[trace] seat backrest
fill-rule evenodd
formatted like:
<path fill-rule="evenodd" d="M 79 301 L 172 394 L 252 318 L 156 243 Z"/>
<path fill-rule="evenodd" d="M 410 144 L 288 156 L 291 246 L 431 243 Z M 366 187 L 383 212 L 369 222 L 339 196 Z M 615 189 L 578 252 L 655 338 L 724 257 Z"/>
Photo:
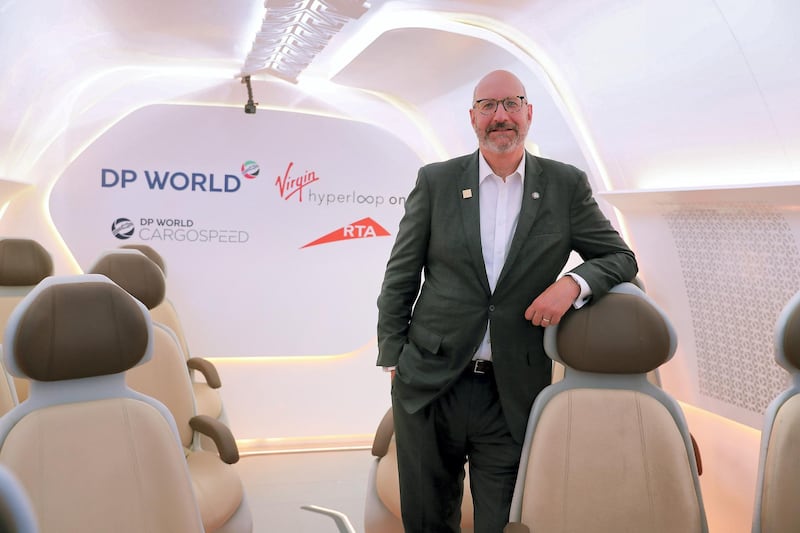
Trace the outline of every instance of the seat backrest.
<path fill-rule="evenodd" d="M 26 238 L 0 238 L 0 345 L 3 340 L 3 330 L 13 310 L 26 294 L 44 278 L 53 274 L 53 263 L 50 253 L 35 240 Z M 0 415 L 8 411 L 17 403 L 27 398 L 27 379 L 0 379 Z"/>
<path fill-rule="evenodd" d="M 26 491 L 14 474 L 6 466 L 0 465 L 0 532 L 7 533 L 37 533 L 39 529 L 30 499 Z"/>
<path fill-rule="evenodd" d="M 176 309 L 170 298 L 165 297 L 159 305 L 150 310 L 154 320 L 169 328 L 173 332 L 186 359 L 190 358 L 189 345 L 181 322 Z"/>
<path fill-rule="evenodd" d="M 146 307 L 103 275 L 49 277 L 38 284 L 15 308 L 6 327 L 2 356 L 10 374 L 30 379 L 30 397 L 0 418 L 0 463 L 10 469 L 29 493 L 41 532 L 81 531 L 86 532 L 200 532 L 204 531 L 175 422 L 162 403 L 126 387 L 124 372 L 151 359 L 153 348 L 152 324 Z"/>
<path fill-rule="evenodd" d="M 153 334 L 154 354 L 150 362 L 145 365 L 140 365 L 126 373 L 126 381 L 131 388 L 159 400 L 167 406 L 176 421 L 183 445 L 187 448 L 193 447 L 194 431 L 190 428 L 189 420 L 195 415 L 196 409 L 188 369 L 176 338 L 172 331 L 153 319 Z M 101 274 L 106 276 L 142 303 L 149 311 L 161 304 L 165 296 L 165 282 L 163 271 L 151 260 L 140 252 L 132 249 L 108 250 L 102 254 L 91 268 L 90 273 Z"/>
<path fill-rule="evenodd" d="M 186 358 L 191 357 L 187 340 L 176 309 L 174 305 L 169 298 L 165 295 L 162 301 L 158 305 L 151 309 L 151 313 L 153 320 L 169 328 L 175 335 Z M 121 249 L 129 249 L 138 250 L 157 265 L 161 269 L 166 279 L 167 269 L 164 258 L 155 249 L 147 244 L 128 244 L 120 246 Z"/>
<path fill-rule="evenodd" d="M 153 322 L 153 353 L 152 360 L 128 371 L 125 380 L 132 389 L 154 397 L 166 405 L 174 417 L 193 483 L 198 489 L 198 501 L 203 522 L 207 530 L 231 533 L 249 533 L 252 529 L 252 518 L 241 480 L 232 465 L 239 457 L 237 445 L 228 427 L 209 416 L 197 415 L 193 390 L 186 361 L 174 334 L 163 325 Z M 139 251 L 116 249 L 103 253 L 90 271 L 107 276 L 150 310 L 164 299 L 165 287 L 163 272 L 158 266 Z M 202 449 L 200 434 L 214 439 L 215 450 Z"/>
<path fill-rule="evenodd" d="M 208 360 L 197 358 L 192 358 L 184 330 L 176 309 L 172 302 L 165 294 L 159 303 L 151 308 L 151 315 L 154 322 L 168 329 L 175 337 L 180 347 L 184 358 L 190 366 L 190 374 L 196 407 L 196 413 L 212 416 L 227 425 L 227 419 L 219 390 L 221 383 L 216 367 Z M 166 280 L 166 265 L 162 256 L 150 246 L 145 244 L 129 244 L 120 246 L 120 249 L 136 250 L 143 254 L 160 268 Z M 213 449 L 214 444 L 203 436 L 201 440 L 204 448 Z"/>
<path fill-rule="evenodd" d="M 569 312 L 558 325 L 546 328 L 544 343 L 547 354 L 567 368 L 564 379 L 544 389 L 534 401 L 528 425 L 509 520 L 531 526 L 534 531 L 617 533 L 621 531 L 643 531 L 663 533 L 695 533 L 708 532 L 692 442 L 680 405 L 664 391 L 648 381 L 647 374 L 671 358 L 675 351 L 678 339 L 667 317 L 645 293 L 631 283 L 623 283 L 591 305 Z"/>
<path fill-rule="evenodd" d="M 800 492 L 800 467 L 797 444 L 800 440 L 800 291 L 787 303 L 777 319 L 774 336 L 776 362 L 793 376 L 789 387 L 775 398 L 766 410 L 762 432 L 752 531 L 756 533 L 773 533 L 793 531 L 800 531 L 800 508 L 797 504 L 797 496 Z"/>

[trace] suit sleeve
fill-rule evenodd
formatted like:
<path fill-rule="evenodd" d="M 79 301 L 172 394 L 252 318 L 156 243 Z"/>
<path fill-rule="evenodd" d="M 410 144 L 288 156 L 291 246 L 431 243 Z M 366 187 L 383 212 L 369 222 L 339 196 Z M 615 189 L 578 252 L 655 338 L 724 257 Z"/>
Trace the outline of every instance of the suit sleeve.
<path fill-rule="evenodd" d="M 407 335 L 413 307 L 420 289 L 422 272 L 425 265 L 430 234 L 431 214 L 430 192 L 423 167 L 418 174 L 416 185 L 407 198 L 405 206 L 405 213 L 400 222 L 397 236 L 388 261 L 378 301 L 378 320 L 377 329 L 378 351 L 377 366 L 396 366 L 401 352 L 407 341 Z"/>
<path fill-rule="evenodd" d="M 633 253 L 602 212 L 597 204 L 585 173 L 578 171 L 579 175 L 571 203 L 570 212 L 572 244 L 574 250 L 585 260 L 571 271 L 584 279 L 591 289 L 593 300 L 602 296 L 613 286 L 633 279 L 639 270 Z"/>

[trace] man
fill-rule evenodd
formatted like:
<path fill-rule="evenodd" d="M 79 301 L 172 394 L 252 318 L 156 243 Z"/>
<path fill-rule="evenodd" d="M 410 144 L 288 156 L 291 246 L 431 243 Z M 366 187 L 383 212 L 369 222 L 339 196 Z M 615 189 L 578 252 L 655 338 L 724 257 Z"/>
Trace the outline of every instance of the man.
<path fill-rule="evenodd" d="M 415 189 L 409 194 L 378 301 L 378 365 L 392 369 L 392 394 L 403 522 L 407 533 L 457 532 L 459 528 L 465 461 L 469 461 L 476 533 L 500 533 L 507 520 L 529 411 L 536 394 L 551 382 L 551 364 L 543 349 L 543 328 L 557 324 L 567 309 L 603 295 L 614 285 L 634 278 L 638 269 L 634 255 L 596 205 L 585 174 L 572 166 L 533 156 L 523 148 L 533 114 L 521 81 L 508 71 L 493 71 L 476 84 L 470 118 L 479 142 L 478 152 L 420 168 Z M 585 261 L 557 280 L 572 250 L 577 251 Z"/>

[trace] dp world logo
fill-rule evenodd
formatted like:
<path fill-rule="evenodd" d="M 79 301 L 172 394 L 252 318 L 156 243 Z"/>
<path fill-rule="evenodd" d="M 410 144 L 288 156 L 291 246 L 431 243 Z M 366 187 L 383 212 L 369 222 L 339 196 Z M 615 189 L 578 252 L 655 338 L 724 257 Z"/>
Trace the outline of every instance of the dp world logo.
<path fill-rule="evenodd" d="M 244 177 L 248 179 L 255 179 L 258 175 L 260 171 L 259 165 L 255 161 L 249 160 L 242 164 L 241 168 L 241 172 Z"/>
<path fill-rule="evenodd" d="M 131 237 L 134 233 L 135 228 L 133 223 L 130 219 L 124 218 L 118 218 L 111 224 L 111 231 L 113 235 L 117 238 L 121 240 L 125 240 Z"/>

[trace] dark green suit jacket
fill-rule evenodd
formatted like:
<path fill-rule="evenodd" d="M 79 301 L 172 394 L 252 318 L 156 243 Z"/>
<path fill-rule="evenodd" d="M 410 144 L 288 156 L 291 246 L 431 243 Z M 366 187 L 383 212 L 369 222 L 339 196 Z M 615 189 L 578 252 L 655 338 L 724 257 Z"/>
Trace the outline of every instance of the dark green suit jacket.
<path fill-rule="evenodd" d="M 635 256 L 597 206 L 585 173 L 572 166 L 526 154 L 524 189 L 518 225 L 494 292 L 490 291 L 481 248 L 479 205 L 479 152 L 420 168 L 415 188 L 409 195 L 387 267 L 378 302 L 378 366 L 397 366 L 393 387 L 394 397 L 411 414 L 428 404 L 457 379 L 475 353 L 490 322 L 494 370 L 503 411 L 514 438 L 522 442 L 531 404 L 540 390 L 551 382 L 551 363 L 543 348 L 543 328 L 533 326 L 524 316 L 525 308 L 557 278 L 574 249 L 585 261 L 572 270 L 590 285 L 594 299 L 604 295 L 613 285 L 633 279 L 638 272 Z"/>

